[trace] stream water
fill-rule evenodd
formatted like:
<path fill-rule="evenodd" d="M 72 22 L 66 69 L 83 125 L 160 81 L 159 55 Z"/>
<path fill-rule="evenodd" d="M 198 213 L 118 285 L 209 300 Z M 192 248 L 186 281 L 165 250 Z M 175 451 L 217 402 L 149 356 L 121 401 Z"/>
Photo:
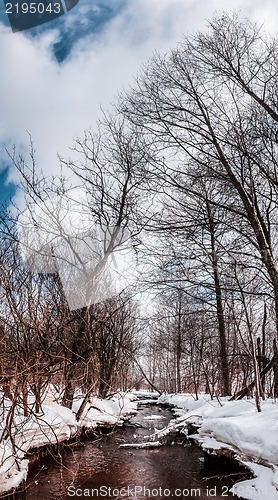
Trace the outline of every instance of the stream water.
<path fill-rule="evenodd" d="M 73 446 L 63 451 L 62 464 L 57 456 L 44 458 L 30 471 L 25 491 L 9 497 L 19 500 L 63 500 L 71 498 L 138 499 L 154 498 L 165 499 L 170 497 L 175 498 L 226 499 L 231 500 L 236 498 L 227 491 L 235 481 L 242 479 L 242 474 L 216 466 L 208 466 L 204 461 L 202 452 L 196 447 L 185 443 L 167 445 L 153 449 L 131 449 L 119 448 L 120 444 L 142 440 L 145 435 L 153 433 L 154 428 L 161 429 L 169 422 L 172 417 L 171 411 L 152 406 L 142 408 L 131 421 L 134 425 L 138 424 L 142 427 L 126 427 L 120 428 L 110 434 L 87 438 L 78 446 Z"/>

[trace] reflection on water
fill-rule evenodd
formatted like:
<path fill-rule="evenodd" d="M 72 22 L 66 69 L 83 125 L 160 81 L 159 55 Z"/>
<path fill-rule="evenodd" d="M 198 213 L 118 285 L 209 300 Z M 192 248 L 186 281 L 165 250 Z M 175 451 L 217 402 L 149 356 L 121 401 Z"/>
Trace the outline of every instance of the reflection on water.
<path fill-rule="evenodd" d="M 137 416 L 133 418 L 132 422 L 143 426 L 122 428 L 107 436 L 101 436 L 95 440 L 88 438 L 82 446 L 69 449 L 63 453 L 63 465 L 61 465 L 58 458 L 45 459 L 30 473 L 26 491 L 14 497 L 19 500 L 58 500 L 73 498 L 140 499 L 153 498 L 165 499 L 170 497 L 177 498 L 227 499 L 231 500 L 235 497 L 227 492 L 235 479 L 239 480 L 239 475 L 225 476 L 221 478 L 227 471 L 204 466 L 203 456 L 198 448 L 185 444 L 166 445 L 155 449 L 120 449 L 118 444 L 130 442 L 141 441 L 144 435 L 151 434 L 155 428 L 160 430 L 171 420 L 172 414 L 167 410 L 159 411 L 158 407 L 152 406 L 140 411 Z M 160 417 L 155 420 L 154 415 Z"/>

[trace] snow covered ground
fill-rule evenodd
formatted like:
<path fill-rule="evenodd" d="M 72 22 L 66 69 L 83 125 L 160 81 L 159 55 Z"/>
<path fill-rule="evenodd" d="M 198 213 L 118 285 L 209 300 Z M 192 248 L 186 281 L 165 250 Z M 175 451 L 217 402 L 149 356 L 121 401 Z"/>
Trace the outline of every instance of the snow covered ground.
<path fill-rule="evenodd" d="M 183 428 L 189 421 L 199 427 L 194 437 L 202 448 L 210 453 L 230 452 L 255 473 L 255 478 L 235 484 L 231 493 L 243 498 L 253 500 L 278 500 L 278 403 L 272 400 L 262 401 L 262 412 L 258 413 L 253 399 L 229 402 L 227 398 L 212 399 L 207 395 L 200 395 L 198 400 L 190 394 L 181 394 L 177 395 L 163 395 L 158 398 L 158 403 L 173 405 L 177 419 L 173 425 Z M 0 442 L 0 494 L 17 487 L 28 475 L 28 462 L 25 458 L 26 452 L 31 449 L 50 444 L 54 444 L 77 436 L 84 428 L 92 430 L 100 426 L 112 427 L 116 425 L 121 425 L 127 416 L 136 413 L 137 406 L 136 395 L 150 401 L 145 393 L 117 395 L 107 401 L 94 397 L 87 404 L 81 418 L 77 423 L 75 416 L 83 397 L 77 393 L 72 410 L 62 407 L 57 398 L 56 390 L 50 389 L 45 397 L 40 414 L 31 413 L 28 417 L 24 417 L 21 408 L 16 408 L 10 436 L 6 436 Z M 5 432 L 4 426 L 11 404 L 11 400 L 5 400 L 1 410 L 0 436 Z M 151 415 L 148 419 L 158 419 L 158 415 Z"/>
<path fill-rule="evenodd" d="M 198 432 L 194 437 L 204 450 L 215 454 L 224 449 L 230 451 L 245 465 L 252 470 L 256 478 L 238 483 L 232 489 L 232 493 L 242 498 L 253 500 L 278 500 L 278 402 L 269 399 L 262 402 L 262 412 L 258 414 L 254 399 L 246 399 L 239 401 L 230 401 L 226 398 L 211 400 L 208 395 L 201 395 L 197 401 L 194 396 L 187 394 L 163 395 L 158 399 L 158 403 L 174 405 L 178 424 L 190 422 L 200 425 Z"/>
<path fill-rule="evenodd" d="M 75 415 L 82 401 L 81 395 L 76 396 L 73 406 L 73 410 L 67 409 L 57 402 L 57 395 L 54 389 L 50 388 L 44 400 L 40 414 L 31 413 L 28 417 L 24 417 L 22 409 L 16 406 L 10 437 L 5 435 L 0 444 L 0 494 L 18 487 L 22 481 L 26 479 L 28 472 L 28 461 L 24 458 L 27 451 L 31 449 L 64 441 L 78 435 L 83 428 L 92 430 L 98 427 L 112 427 L 116 425 L 121 425 L 127 416 L 136 413 L 137 405 L 132 394 L 118 394 L 108 400 L 102 400 L 96 397 L 92 398 L 86 406 L 82 416 L 77 423 Z M 0 436 L 5 432 L 4 425 L 12 402 L 5 399 L 1 412 Z M 32 397 L 29 402 L 32 406 Z"/>

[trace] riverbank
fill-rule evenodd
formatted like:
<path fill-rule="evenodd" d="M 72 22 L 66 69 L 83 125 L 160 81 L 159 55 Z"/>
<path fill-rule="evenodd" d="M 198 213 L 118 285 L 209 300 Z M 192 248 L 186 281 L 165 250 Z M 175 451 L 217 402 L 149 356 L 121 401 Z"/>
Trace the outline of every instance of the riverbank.
<path fill-rule="evenodd" d="M 30 472 L 26 484 L 26 490 L 17 492 L 16 500 L 36 500 L 40 498 L 46 500 L 65 500 L 72 496 L 83 498 L 137 498 L 137 500 L 145 498 L 198 498 L 202 500 L 224 500 L 235 500 L 234 496 L 226 493 L 236 480 L 247 476 L 242 469 L 228 468 L 230 474 L 225 475 L 225 468 L 219 463 L 212 465 L 204 461 L 201 449 L 186 442 L 185 436 L 176 436 L 163 446 L 152 448 L 121 446 L 128 443 L 146 443 L 154 432 L 164 429 L 172 421 L 172 411 L 148 400 L 148 404 L 138 404 L 138 412 L 123 426 L 117 427 L 113 433 L 98 435 L 97 439 L 90 436 L 81 440 L 81 445 L 63 447 L 61 464 L 58 455 L 43 457 Z"/>
<path fill-rule="evenodd" d="M 39 449 L 44 446 L 55 445 L 77 438 L 84 432 L 93 432 L 99 428 L 111 428 L 122 425 L 129 416 L 136 414 L 138 403 L 154 402 L 171 407 L 176 418 L 169 426 L 155 433 L 156 438 L 163 444 L 167 442 L 167 435 L 181 433 L 187 435 L 190 430 L 190 439 L 206 453 L 213 456 L 233 458 L 253 472 L 254 479 L 243 481 L 234 485 L 231 490 L 232 495 L 251 500 L 278 500 L 278 403 L 272 400 L 262 401 L 262 412 L 258 414 L 254 399 L 247 399 L 240 401 L 230 401 L 226 398 L 211 399 L 208 395 L 200 395 L 198 400 L 191 394 L 163 395 L 158 398 L 158 394 L 145 393 L 119 394 L 108 400 L 104 400 L 94 397 L 87 404 L 79 421 L 76 420 L 76 413 L 82 401 L 83 395 L 76 395 L 72 411 L 60 405 L 55 389 L 49 390 L 44 400 L 40 414 L 32 413 L 24 418 L 22 408 L 16 407 L 10 436 L 2 440 L 0 447 L 0 494 L 13 490 L 26 480 L 28 472 L 28 461 L 25 454 L 31 450 Z M 11 401 L 5 401 L 5 413 L 2 409 L 1 434 L 11 405 Z M 30 407 L 34 403 L 30 397 Z M 147 418 L 150 423 L 152 415 Z M 137 443 L 137 435 L 133 440 Z M 156 415 L 156 421 L 160 418 Z"/>
<path fill-rule="evenodd" d="M 28 451 L 49 445 L 55 445 L 78 437 L 84 432 L 92 432 L 98 428 L 110 428 L 123 425 L 125 419 L 137 412 L 136 396 L 129 394 L 116 394 L 113 398 L 104 400 L 94 397 L 87 404 L 79 421 L 76 420 L 76 413 L 83 399 L 82 394 L 76 395 L 72 410 L 66 408 L 59 404 L 56 391 L 51 387 L 44 399 L 40 413 L 31 412 L 28 416 L 24 417 L 22 408 L 17 406 L 14 410 L 13 422 L 10 435 L 5 436 L 0 442 L 0 494 L 14 490 L 27 478 L 29 461 L 25 458 Z M 1 414 L 0 432 L 2 436 L 6 432 L 4 427 L 11 408 L 11 400 L 5 400 Z M 30 409 L 35 405 L 31 395 L 29 399 Z"/>
<path fill-rule="evenodd" d="M 239 401 L 228 401 L 228 398 L 220 398 L 212 400 L 208 395 L 200 395 L 197 401 L 193 395 L 185 394 L 177 395 L 163 395 L 158 399 L 158 403 L 172 406 L 177 417 L 175 424 L 185 432 L 190 428 L 196 428 L 196 432 L 190 438 L 207 453 L 212 455 L 233 457 L 239 462 L 250 469 L 254 474 L 255 478 L 235 484 L 231 492 L 239 497 L 251 500 L 278 500 L 278 403 L 271 399 L 262 402 L 262 411 L 258 414 L 254 399 L 246 399 Z"/>

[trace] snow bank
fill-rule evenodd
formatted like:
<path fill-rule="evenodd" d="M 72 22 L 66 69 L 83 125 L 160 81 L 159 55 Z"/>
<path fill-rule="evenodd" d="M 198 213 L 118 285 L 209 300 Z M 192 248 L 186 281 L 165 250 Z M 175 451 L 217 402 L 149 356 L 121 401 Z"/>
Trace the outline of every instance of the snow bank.
<path fill-rule="evenodd" d="M 200 396 L 198 400 L 191 394 L 162 394 L 158 399 L 158 403 L 172 406 L 178 409 L 187 411 L 191 410 L 196 409 L 203 406 L 205 402 L 210 401 L 210 396 L 205 394 Z M 213 405 L 217 405 L 217 400 L 212 402 Z"/>
<path fill-rule="evenodd" d="M 256 477 L 253 479 L 240 482 L 233 486 L 231 490 L 233 494 L 245 499 L 252 500 L 278 500 L 278 493 L 274 479 L 275 473 L 274 468 L 265 467 L 261 465 L 250 462 L 245 462 L 245 465 L 251 470 L 252 470 Z"/>
<path fill-rule="evenodd" d="M 220 441 L 231 445 L 243 454 L 251 457 L 257 462 L 261 461 L 278 465 L 278 435 L 277 406 L 268 405 L 264 405 L 262 413 L 256 413 L 255 408 L 248 409 L 243 413 L 233 416 L 226 415 L 222 416 L 218 416 L 219 411 L 215 410 L 213 418 L 208 418 L 202 425 L 199 431 L 199 435 L 209 435 Z M 223 415 L 223 407 L 221 412 Z"/>
<path fill-rule="evenodd" d="M 160 394 L 157 392 L 145 390 L 135 390 L 131 392 L 131 395 L 133 395 L 138 398 L 149 399 L 153 399 L 157 400 L 159 398 Z"/>
<path fill-rule="evenodd" d="M 54 389 L 50 387 L 45 397 L 39 414 L 32 412 L 28 417 L 24 417 L 21 407 L 16 407 L 11 434 L 12 438 L 6 437 L 0 444 L 0 494 L 18 487 L 22 481 L 26 480 L 28 472 L 28 461 L 24 457 L 28 450 L 58 443 L 72 438 L 80 433 L 84 428 L 92 430 L 98 427 L 112 427 L 116 425 L 122 425 L 127 416 L 136 413 L 137 404 L 133 396 L 127 394 L 123 395 L 119 394 L 108 400 L 103 400 L 93 396 L 86 405 L 80 420 L 76 422 L 76 414 L 82 402 L 81 394 L 77 395 L 74 401 L 72 410 L 64 407 L 57 402 L 58 396 Z M 4 425 L 11 404 L 9 400 L 4 403 L 5 411 L 1 413 L 0 433 L 5 432 Z M 29 404 L 33 403 L 31 395 Z"/>
<path fill-rule="evenodd" d="M 175 406 L 175 413 L 179 416 L 177 420 L 179 424 L 189 422 L 199 424 L 198 434 L 193 436 L 205 451 L 216 453 L 224 449 L 232 451 L 244 465 L 248 466 L 257 477 L 249 481 L 244 481 L 234 486 L 232 492 L 240 497 L 253 500 L 270 499 L 278 500 L 278 404 L 272 400 L 262 401 L 262 411 L 258 414 L 254 399 L 246 399 L 239 401 L 230 401 L 226 398 L 211 400 L 208 395 L 203 395 L 197 400 L 191 395 L 185 394 L 177 395 L 164 395 L 159 398 L 158 402 Z"/>

